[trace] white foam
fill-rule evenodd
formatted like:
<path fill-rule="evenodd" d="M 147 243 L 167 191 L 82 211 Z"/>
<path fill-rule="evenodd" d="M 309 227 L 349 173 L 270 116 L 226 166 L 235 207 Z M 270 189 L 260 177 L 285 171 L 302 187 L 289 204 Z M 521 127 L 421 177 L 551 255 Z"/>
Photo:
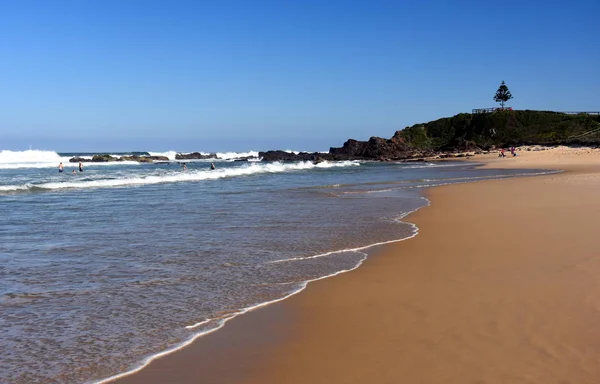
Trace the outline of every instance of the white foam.
<path fill-rule="evenodd" d="M 269 173 L 279 173 L 317 168 L 327 168 L 357 166 L 361 164 L 348 161 L 329 163 L 325 162 L 317 164 L 310 162 L 286 163 L 270 163 L 266 164 L 258 163 L 248 163 L 241 166 L 223 168 L 195 170 L 189 170 L 185 172 L 171 172 L 160 174 L 125 176 L 119 178 L 91 180 L 87 179 L 80 180 L 80 174 L 71 175 L 66 171 L 65 178 L 73 177 L 70 181 L 52 182 L 28 185 L 28 189 L 32 187 L 54 190 L 120 187 L 166 183 L 212 180 L 226 178 L 255 175 Z M 17 191 L 23 189 L 23 185 L 8 185 L 0 189 L 4 191 Z M 118 162 L 122 164 L 129 164 L 129 162 Z M 136 161 L 131 164 L 138 164 Z"/>
<path fill-rule="evenodd" d="M 58 164 L 62 158 L 57 153 L 53 151 L 37 150 L 33 150 L 31 150 L 19 151 L 4 150 L 0 151 L 0 164 L 25 163 L 43 163 L 50 162 Z"/>
<path fill-rule="evenodd" d="M 76 167 L 78 164 L 69 162 L 72 156 L 67 157 L 61 156 L 57 153 L 53 151 L 37 150 L 16 151 L 6 150 L 0 151 L 0 169 L 12 169 L 35 168 L 57 168 L 61 161 L 67 169 L 69 166 Z M 109 162 L 85 163 L 85 166 L 96 166 L 119 165 L 127 164 L 132 165 L 136 165 L 140 163 L 133 161 L 120 161 L 118 162 Z M 91 159 L 93 157 L 88 155 L 86 156 L 78 156 L 84 159 Z M 116 157 L 120 157 L 118 154 Z"/>
<path fill-rule="evenodd" d="M 258 151 L 250 151 L 246 152 L 225 152 L 221 153 L 221 152 L 216 153 L 217 157 L 220 159 L 227 160 L 231 160 L 249 157 L 258 158 Z"/>
<path fill-rule="evenodd" d="M 419 164 L 400 162 L 396 164 L 401 164 L 405 166 L 405 168 L 417 169 L 424 168 L 443 168 L 447 167 L 468 166 L 477 165 L 477 163 L 464 162 L 448 163 L 440 163 L 436 162 L 426 163 L 417 163 Z"/>
<path fill-rule="evenodd" d="M 175 160 L 175 156 L 176 156 L 178 152 L 174 151 L 160 152 L 151 152 L 149 151 L 150 156 L 164 156 L 168 158 L 170 160 Z"/>
<path fill-rule="evenodd" d="M 196 323 L 192 325 L 184 327 L 187 329 L 193 329 L 205 324 L 206 324 L 213 320 L 211 319 L 206 319 L 206 320 Z"/>
<path fill-rule="evenodd" d="M 22 191 L 29 190 L 32 185 L 30 184 L 22 184 L 20 185 L 14 185 L 0 186 L 0 191 L 4 191 L 8 192 L 13 191 Z"/>
<path fill-rule="evenodd" d="M 30 150 L 18 151 L 4 150 L 0 151 L 0 169 L 36 168 L 57 167 L 60 162 L 68 162 L 68 158 L 62 157 L 57 153 L 53 151 L 39 150 Z"/>

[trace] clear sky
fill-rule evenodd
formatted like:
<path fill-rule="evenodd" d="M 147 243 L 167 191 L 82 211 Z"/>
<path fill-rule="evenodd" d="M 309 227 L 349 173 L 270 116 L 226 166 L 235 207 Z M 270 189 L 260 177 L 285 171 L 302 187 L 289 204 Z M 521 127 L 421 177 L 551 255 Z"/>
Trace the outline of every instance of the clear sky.
<path fill-rule="evenodd" d="M 199 1 L 105 0 L 49 1 L 0 1 L 0 149 L 38 148 L 60 150 L 210 150 L 277 149 L 326 150 L 331 146 L 340 146 L 348 137 L 366 141 L 370 136 L 391 137 L 396 130 L 418 123 L 494 105 L 492 98 L 501 80 L 505 80 L 514 97 L 508 104 L 516 109 L 575 110 L 600 110 L 600 1 L 353 1 L 293 0 Z"/>

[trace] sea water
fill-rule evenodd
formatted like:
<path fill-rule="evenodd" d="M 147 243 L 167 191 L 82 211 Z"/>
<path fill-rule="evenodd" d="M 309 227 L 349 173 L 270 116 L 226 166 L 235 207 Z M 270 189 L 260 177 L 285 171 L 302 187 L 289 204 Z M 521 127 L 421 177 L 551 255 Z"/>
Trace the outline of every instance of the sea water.
<path fill-rule="evenodd" d="M 154 357 L 176 349 L 198 337 L 226 325 L 227 320 L 255 307 L 279 300 L 302 290 L 308 282 L 354 269 L 368 256 L 369 246 L 414 237 L 418 228 L 403 219 L 407 214 L 429 203 L 421 194 L 425 186 L 508 177 L 524 171 L 482 170 L 468 163 L 387 163 L 354 161 L 274 163 L 232 161 L 237 157 L 257 156 L 256 152 L 220 154 L 221 160 L 187 161 L 186 172 L 177 160 L 151 165 L 134 162 L 84 163 L 84 172 L 72 172 L 78 165 L 67 162 L 71 155 L 46 151 L 0 152 L 0 383 L 77 383 L 94 382 L 140 368 Z M 62 160 L 66 172 L 58 173 L 58 164 Z M 174 160 L 175 152 L 164 154 Z"/>

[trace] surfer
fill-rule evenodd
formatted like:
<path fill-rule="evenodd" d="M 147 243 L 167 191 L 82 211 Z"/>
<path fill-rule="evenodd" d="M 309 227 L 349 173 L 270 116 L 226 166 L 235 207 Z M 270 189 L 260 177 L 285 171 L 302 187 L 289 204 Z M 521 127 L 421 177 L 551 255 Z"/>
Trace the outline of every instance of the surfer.
<path fill-rule="evenodd" d="M 83 166 L 82 162 L 79 162 L 79 172 L 83 172 Z"/>
<path fill-rule="evenodd" d="M 211 165 L 210 169 L 213 170 L 215 169 L 215 167 L 214 163 L 211 163 Z"/>
<path fill-rule="evenodd" d="M 58 167 L 58 172 L 61 173 L 64 171 L 64 167 L 62 162 L 61 161 Z"/>

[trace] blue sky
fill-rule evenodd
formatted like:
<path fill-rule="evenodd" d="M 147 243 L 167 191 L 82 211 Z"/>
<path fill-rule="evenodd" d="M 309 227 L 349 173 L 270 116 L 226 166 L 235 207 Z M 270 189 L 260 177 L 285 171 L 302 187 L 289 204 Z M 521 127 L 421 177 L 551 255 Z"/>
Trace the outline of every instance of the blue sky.
<path fill-rule="evenodd" d="M 391 137 L 398 128 L 478 108 L 495 106 L 492 97 L 501 80 L 505 80 L 515 98 L 508 103 L 516 109 L 575 110 L 600 110 L 600 30 L 598 1 L 547 2 L 418 1 L 138 1 L 128 0 L 28 1 L 0 1 L 0 149 L 39 148 L 61 150 L 210 150 L 277 149 L 325 150 L 350 138 L 365 140 L 372 136 Z"/>

